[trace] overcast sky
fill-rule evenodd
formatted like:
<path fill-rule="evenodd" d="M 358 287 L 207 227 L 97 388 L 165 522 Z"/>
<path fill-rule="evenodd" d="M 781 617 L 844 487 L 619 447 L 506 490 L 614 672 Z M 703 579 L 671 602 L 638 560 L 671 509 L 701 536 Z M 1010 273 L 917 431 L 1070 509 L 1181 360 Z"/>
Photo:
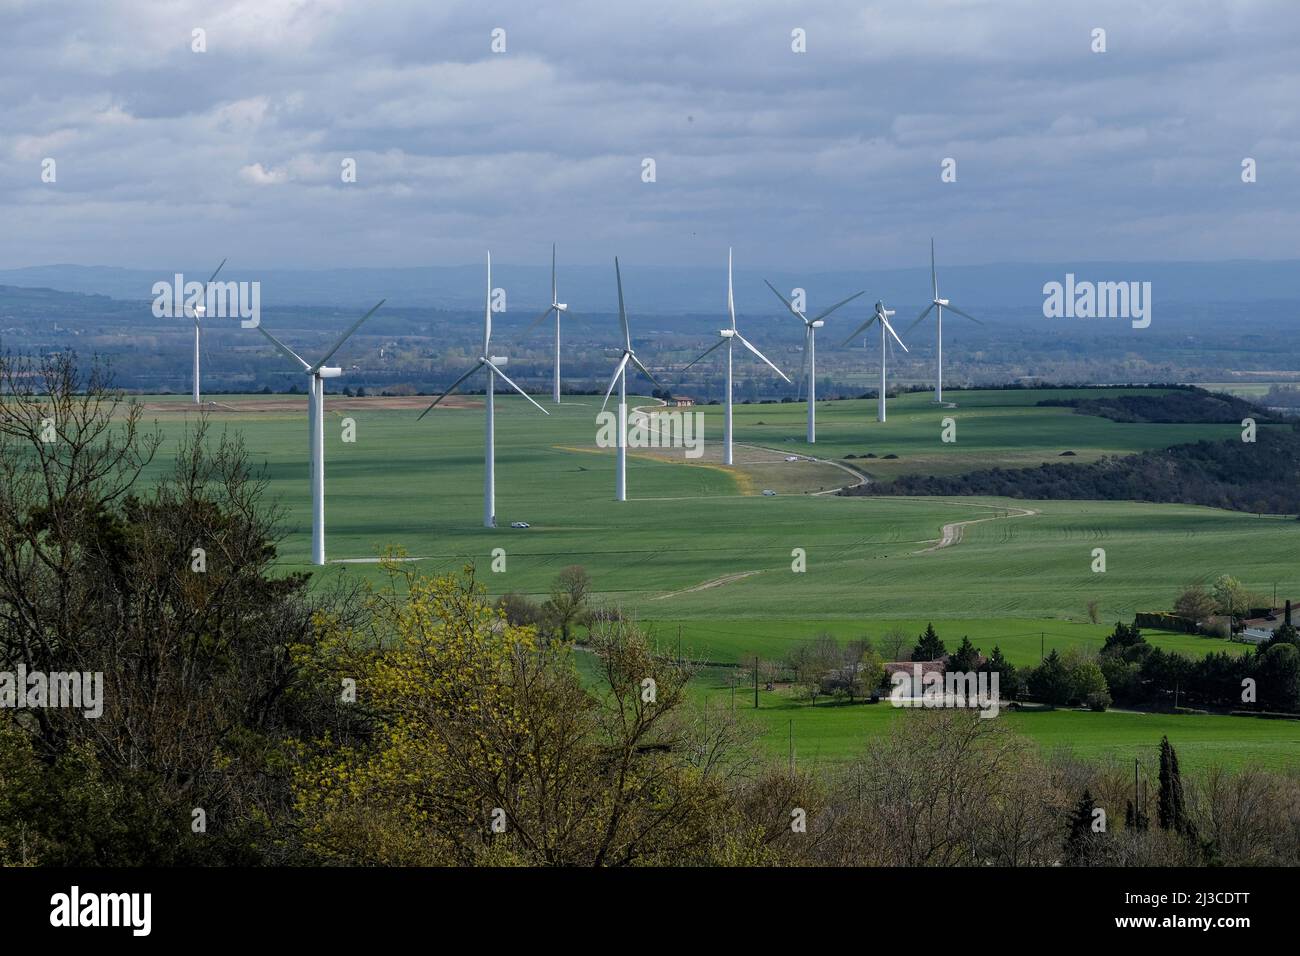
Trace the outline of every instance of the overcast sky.
<path fill-rule="evenodd" d="M 537 3 L 244 0 L 237 2 L 0 0 L 0 264 L 7 268 L 50 263 L 193 269 L 228 254 L 243 267 L 410 266 L 478 262 L 486 247 L 502 262 L 543 262 L 554 239 L 566 261 L 597 264 L 616 251 L 630 261 L 666 265 L 710 263 L 731 244 L 747 266 L 827 269 L 921 265 L 933 232 L 946 262 L 1296 258 L 1300 236 L 1300 6 L 1292 0 L 1055 0 L 901 0 L 887 3 L 676 0 Z M 1258 162 L 1258 183 L 1241 182 L 1244 157 Z M 341 163 L 356 160 L 357 183 L 341 183 Z M 957 162 L 957 182 L 939 179 L 945 157 Z M 1105 28 L 1107 53 L 1093 53 L 1093 28 Z M 505 29 L 506 53 L 491 52 L 493 28 Z M 657 182 L 642 183 L 642 160 L 655 159 Z M 192 52 L 193 29 L 205 29 L 207 53 Z M 806 31 L 806 53 L 791 51 L 794 29 Z M 56 183 L 40 180 L 46 158 L 55 159 Z"/>

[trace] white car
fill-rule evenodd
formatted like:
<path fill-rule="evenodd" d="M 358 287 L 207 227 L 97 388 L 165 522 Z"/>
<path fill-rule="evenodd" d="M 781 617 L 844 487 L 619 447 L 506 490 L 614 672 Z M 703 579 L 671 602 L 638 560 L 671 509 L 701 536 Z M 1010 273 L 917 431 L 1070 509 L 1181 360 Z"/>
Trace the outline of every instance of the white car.
<path fill-rule="evenodd" d="M 798 456 L 786 456 L 784 461 L 791 462 L 796 462 L 802 459 Z"/>
<path fill-rule="evenodd" d="M 530 527 L 529 522 L 520 521 L 516 521 L 511 523 L 511 527 L 515 529 L 526 529 Z"/>
<path fill-rule="evenodd" d="M 775 496 L 776 492 L 770 489 L 766 489 L 762 491 L 762 496 Z"/>

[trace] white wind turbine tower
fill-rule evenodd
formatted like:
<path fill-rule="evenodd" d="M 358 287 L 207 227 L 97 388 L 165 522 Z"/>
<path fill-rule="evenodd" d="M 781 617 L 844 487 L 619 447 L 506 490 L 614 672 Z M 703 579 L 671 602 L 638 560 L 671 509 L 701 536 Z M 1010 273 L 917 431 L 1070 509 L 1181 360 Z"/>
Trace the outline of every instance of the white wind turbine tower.
<path fill-rule="evenodd" d="M 525 335 L 546 318 L 553 312 L 555 313 L 555 348 L 553 382 L 553 401 L 556 405 L 561 404 L 561 317 L 565 314 L 574 317 L 568 310 L 567 304 L 559 302 L 557 290 L 555 248 L 553 243 L 552 256 L 552 304 L 534 320 L 524 331 Z"/>
<path fill-rule="evenodd" d="M 824 326 L 824 321 L 831 313 L 865 293 L 859 292 L 837 303 L 810 319 L 801 310 L 796 310 L 791 302 L 766 280 L 767 285 L 793 315 L 805 324 L 805 341 L 803 375 L 808 384 L 807 442 L 811 444 L 816 442 L 815 421 L 816 380 L 815 351 L 815 330 Z"/>
<path fill-rule="evenodd" d="M 719 331 L 720 340 L 682 369 L 682 374 L 720 347 L 726 344 L 726 394 L 724 416 L 724 436 L 723 465 L 733 465 L 733 357 L 734 343 L 737 339 L 757 357 L 771 368 L 789 384 L 790 379 L 737 330 L 736 323 L 732 277 L 732 251 L 729 247 L 728 258 L 728 276 L 727 305 L 731 327 Z"/>
<path fill-rule="evenodd" d="M 932 310 L 936 310 L 937 322 L 937 350 L 935 403 L 943 403 L 942 382 L 943 355 L 942 350 L 942 324 L 943 312 L 945 308 L 978 324 L 982 324 L 979 320 L 951 304 L 950 300 L 939 297 L 935 264 L 934 240 L 931 239 L 932 302 L 905 331 L 910 331 L 926 318 Z"/>
<path fill-rule="evenodd" d="M 879 300 L 875 305 L 875 313 L 846 339 L 842 345 L 846 345 L 876 322 L 879 321 L 881 328 L 881 379 L 878 403 L 878 421 L 886 422 L 886 355 L 888 343 L 887 332 L 907 353 L 907 349 L 887 319 L 895 314 L 895 310 L 887 310 Z"/>
<path fill-rule="evenodd" d="M 616 255 L 615 262 L 620 321 L 624 337 L 624 346 L 602 404 L 602 413 L 606 407 L 615 383 L 619 385 L 616 481 L 616 501 L 626 501 L 627 397 L 626 378 L 628 363 L 633 364 L 653 382 L 661 387 L 659 382 L 636 356 L 631 346 L 630 331 L 624 302 L 619 261 Z"/>
<path fill-rule="evenodd" d="M 310 364 L 260 325 L 256 327 L 282 355 L 301 366 L 302 371 L 310 376 L 310 389 L 308 399 L 309 442 L 311 463 L 312 501 L 312 563 L 318 565 L 325 565 L 324 490 L 324 380 L 341 376 L 341 367 L 324 365 L 360 326 L 383 305 L 386 300 L 382 300 L 352 324 L 318 362 Z"/>
<path fill-rule="evenodd" d="M 485 391 L 485 466 L 484 489 L 484 527 L 495 528 L 495 444 L 494 411 L 495 381 L 498 376 L 515 391 L 545 414 L 549 414 L 506 375 L 499 367 L 506 364 L 507 357 L 490 355 L 492 282 L 491 277 L 491 257 L 489 252 L 487 256 L 487 280 L 484 323 L 484 335 L 482 353 L 475 364 L 432 402 L 420 415 L 417 420 L 421 419 L 464 382 L 480 370 L 485 368 L 488 376 Z"/>
<path fill-rule="evenodd" d="M 204 285 L 204 302 L 193 309 L 192 315 L 194 320 L 193 380 L 192 392 L 194 405 L 201 405 L 200 389 L 200 320 L 206 315 L 207 288 L 214 280 L 228 260 L 224 259 Z"/>

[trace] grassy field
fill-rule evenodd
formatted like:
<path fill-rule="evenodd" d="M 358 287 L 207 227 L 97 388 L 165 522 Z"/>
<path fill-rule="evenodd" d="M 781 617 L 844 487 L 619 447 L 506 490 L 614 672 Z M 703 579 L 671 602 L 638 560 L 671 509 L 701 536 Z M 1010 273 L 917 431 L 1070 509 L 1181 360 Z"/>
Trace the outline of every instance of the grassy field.
<path fill-rule="evenodd" d="M 1047 750 L 1063 749 L 1088 759 L 1150 760 L 1157 752 L 1162 736 L 1168 735 L 1177 748 L 1181 766 L 1198 771 L 1212 765 L 1233 768 L 1256 765 L 1280 769 L 1300 767 L 1300 722 L 1198 714 L 1168 714 L 1110 711 L 1103 713 L 1070 710 L 1013 712 L 1005 709 L 997 717 Z M 915 712 L 891 706 L 886 699 L 878 703 L 840 704 L 825 699 L 814 705 L 794 699 L 786 692 L 759 690 L 759 709 L 753 709 L 753 690 L 742 680 L 733 693 L 724 669 L 709 669 L 697 678 L 697 702 L 716 708 L 734 708 L 741 716 L 759 723 L 764 747 L 774 756 L 787 756 L 792 738 L 796 759 L 801 763 L 838 764 L 860 756 L 869 738 L 885 732 L 893 720 L 912 718 Z"/>
<path fill-rule="evenodd" d="M 776 659 L 793 643 L 824 630 L 846 637 L 878 637 L 895 625 L 917 634 L 929 620 L 952 647 L 965 635 L 987 651 L 997 643 L 1015 664 L 1033 663 L 1043 648 L 1099 647 L 1111 624 L 1140 610 L 1166 608 L 1184 585 L 1229 572 L 1259 591 L 1300 598 L 1300 523 L 1199 507 L 1118 502 L 1027 502 L 992 499 L 845 497 L 816 493 L 856 479 L 830 463 L 850 454 L 898 454 L 898 459 L 851 459 L 850 464 L 878 477 L 909 470 L 955 472 L 992 465 L 1057 461 L 1070 449 L 1076 461 L 1238 432 L 1234 426 L 1120 424 L 1034 403 L 1072 393 L 1023 391 L 958 393 L 959 408 L 939 409 L 922 393 L 892 401 L 888 424 L 876 423 L 873 401 L 829 402 L 819 411 L 818 445 L 803 442 L 804 405 L 737 406 L 737 466 L 719 465 L 720 408 L 705 407 L 705 456 L 634 451 L 629 465 L 629 502 L 614 502 L 614 452 L 595 447 L 597 398 L 575 396 L 545 417 L 517 398 L 497 398 L 497 530 L 482 528 L 483 415 L 480 397 L 416 421 L 418 409 L 385 407 L 384 400 L 327 397 L 326 451 L 328 556 L 319 577 L 377 575 L 373 559 L 384 546 L 399 545 L 429 574 L 475 563 L 490 592 L 542 595 L 560 568 L 577 563 L 589 569 L 600 600 L 623 607 L 693 658 L 732 663 L 755 653 Z M 1296 724 L 1220 718 L 1069 714 L 1013 715 L 1043 741 L 1070 740 L 1082 753 L 1157 743 L 1166 719 L 1204 743 L 1204 754 L 1245 760 L 1255 746 L 1296 761 Z M 283 504 L 289 533 L 280 552 L 284 569 L 311 568 L 305 397 L 268 412 L 264 397 L 222 398 L 211 423 L 240 431 L 255 462 L 265 462 L 272 492 Z M 840 757 L 890 709 L 819 707 L 798 716 L 808 752 Z M 150 414 L 169 437 L 178 437 L 191 415 L 179 399 L 149 399 Z M 1210 639 L 1162 633 L 1156 642 L 1195 654 L 1228 646 Z M 937 550 L 945 525 L 964 522 L 959 541 Z M 941 418 L 957 419 L 957 443 L 940 442 Z M 1091 571 L 1094 548 L 1106 549 L 1106 572 Z M 505 572 L 488 572 L 496 548 L 505 549 Z M 340 440 L 345 417 L 355 421 L 356 442 Z M 1099 604 L 1101 625 L 1086 623 L 1090 600 Z M 791 567 L 802 552 L 807 570 Z"/>

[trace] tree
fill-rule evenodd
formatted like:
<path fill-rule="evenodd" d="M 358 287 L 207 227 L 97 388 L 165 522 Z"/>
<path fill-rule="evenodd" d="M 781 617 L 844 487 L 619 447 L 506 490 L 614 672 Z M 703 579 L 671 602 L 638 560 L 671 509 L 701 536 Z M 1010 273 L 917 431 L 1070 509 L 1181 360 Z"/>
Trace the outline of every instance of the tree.
<path fill-rule="evenodd" d="M 1260 703 L 1267 708 L 1278 710 L 1300 710 L 1300 652 L 1294 644 L 1280 643 L 1270 647 L 1256 658 L 1255 672 L 1260 694 Z"/>
<path fill-rule="evenodd" d="M 904 660 L 904 655 L 908 654 L 913 642 L 906 630 L 897 625 L 886 630 L 880 639 L 881 652 L 887 662 L 898 662 Z"/>
<path fill-rule="evenodd" d="M 1090 790 L 1085 789 L 1069 817 L 1067 834 L 1064 847 L 1067 859 L 1075 863 L 1086 863 L 1097 835 L 1093 832 L 1092 828 L 1096 806 Z"/>
<path fill-rule="evenodd" d="M 972 672 L 976 670 L 981 657 L 979 650 L 973 645 L 968 637 L 964 636 L 958 649 L 949 656 L 946 669 L 950 671 L 961 672 Z"/>
<path fill-rule="evenodd" d="M 581 565 L 571 565 L 561 570 L 552 586 L 550 597 L 545 603 L 544 610 L 549 624 L 565 643 L 571 640 L 573 627 L 587 623 L 590 613 L 587 605 L 591 583 L 590 577 Z"/>
<path fill-rule="evenodd" d="M 1216 610 L 1222 614 L 1229 614 L 1237 618 L 1243 617 L 1249 603 L 1247 591 L 1240 581 L 1228 575 L 1221 575 L 1214 583 L 1212 587 L 1212 594 Z"/>
<path fill-rule="evenodd" d="M 912 654 L 912 661 L 928 661 L 942 659 L 946 654 L 946 649 L 934 629 L 932 624 L 928 623 L 925 632 L 920 636 Z"/>
<path fill-rule="evenodd" d="M 1198 623 L 1206 620 L 1216 613 L 1217 606 L 1216 599 L 1200 585 L 1193 585 L 1184 589 L 1175 602 L 1173 610 L 1176 615 Z"/>
<path fill-rule="evenodd" d="M 999 675 L 999 695 L 1002 699 L 1015 700 L 1023 690 L 1023 682 L 1015 667 L 1005 658 L 999 646 L 995 645 L 990 656 L 985 662 L 981 670 L 991 675 L 995 673 Z"/>
<path fill-rule="evenodd" d="M 1187 816 L 1182 781 L 1176 753 L 1166 736 L 1163 736 L 1160 748 L 1159 789 L 1157 811 L 1157 823 L 1162 830 L 1177 832 L 1181 835 L 1191 837 L 1195 835 L 1195 827 Z"/>
<path fill-rule="evenodd" d="M 1055 648 L 1042 663 L 1031 671 L 1028 680 L 1029 689 L 1031 694 L 1053 707 L 1065 705 L 1069 701 L 1072 688 L 1069 673 Z"/>
<path fill-rule="evenodd" d="M 276 509 L 266 499 L 266 478 L 254 473 L 238 439 L 213 439 L 204 416 L 182 437 L 173 463 L 148 483 L 139 480 L 161 440 L 140 428 L 141 407 L 126 401 L 97 364 L 83 375 L 70 352 L 41 360 L 0 357 L 0 628 L 0 657 L 7 667 L 36 672 L 102 675 L 95 719 L 85 719 L 86 708 L 43 708 L 0 714 L 0 732 L 13 746 L 0 748 L 0 779 L 23 779 L 18 816 L 27 853 L 48 865 L 159 865 L 275 862 L 295 852 L 286 814 L 291 795 L 283 741 L 308 724 L 334 733 L 348 723 L 334 704 L 311 699 L 312 681 L 292 663 L 291 648 L 316 644 L 312 616 L 335 603 L 328 589 L 311 596 L 305 575 L 272 571 L 279 534 Z M 205 810 L 205 833 L 192 830 L 194 808 Z M 0 844 L 9 841 L 8 823 L 0 812 Z M 347 603 L 337 604 L 340 619 L 349 620 Z"/>
<path fill-rule="evenodd" d="M 1122 655 L 1131 650 L 1145 646 L 1147 642 L 1136 624 L 1126 625 L 1121 622 L 1116 622 L 1115 628 L 1105 641 L 1101 653 L 1111 653 Z"/>
<path fill-rule="evenodd" d="M 592 629 L 593 682 L 586 685 L 575 664 L 571 644 L 535 641 L 530 630 L 512 627 L 491 606 L 472 572 L 429 579 L 406 567 L 403 585 L 377 594 L 373 606 L 383 641 L 355 641 L 346 630 L 330 628 L 338 643 L 327 661 L 339 660 L 354 674 L 372 715 L 374 732 L 346 747 L 324 737 L 313 741 L 296 774 L 297 805 L 308 846 L 324 861 L 354 865 L 435 864 L 613 866 L 703 863 L 733 780 L 748 767 L 740 756 L 753 738 L 724 710 L 695 711 L 687 706 L 692 667 L 657 653 L 641 631 L 628 621 L 604 622 Z"/>

